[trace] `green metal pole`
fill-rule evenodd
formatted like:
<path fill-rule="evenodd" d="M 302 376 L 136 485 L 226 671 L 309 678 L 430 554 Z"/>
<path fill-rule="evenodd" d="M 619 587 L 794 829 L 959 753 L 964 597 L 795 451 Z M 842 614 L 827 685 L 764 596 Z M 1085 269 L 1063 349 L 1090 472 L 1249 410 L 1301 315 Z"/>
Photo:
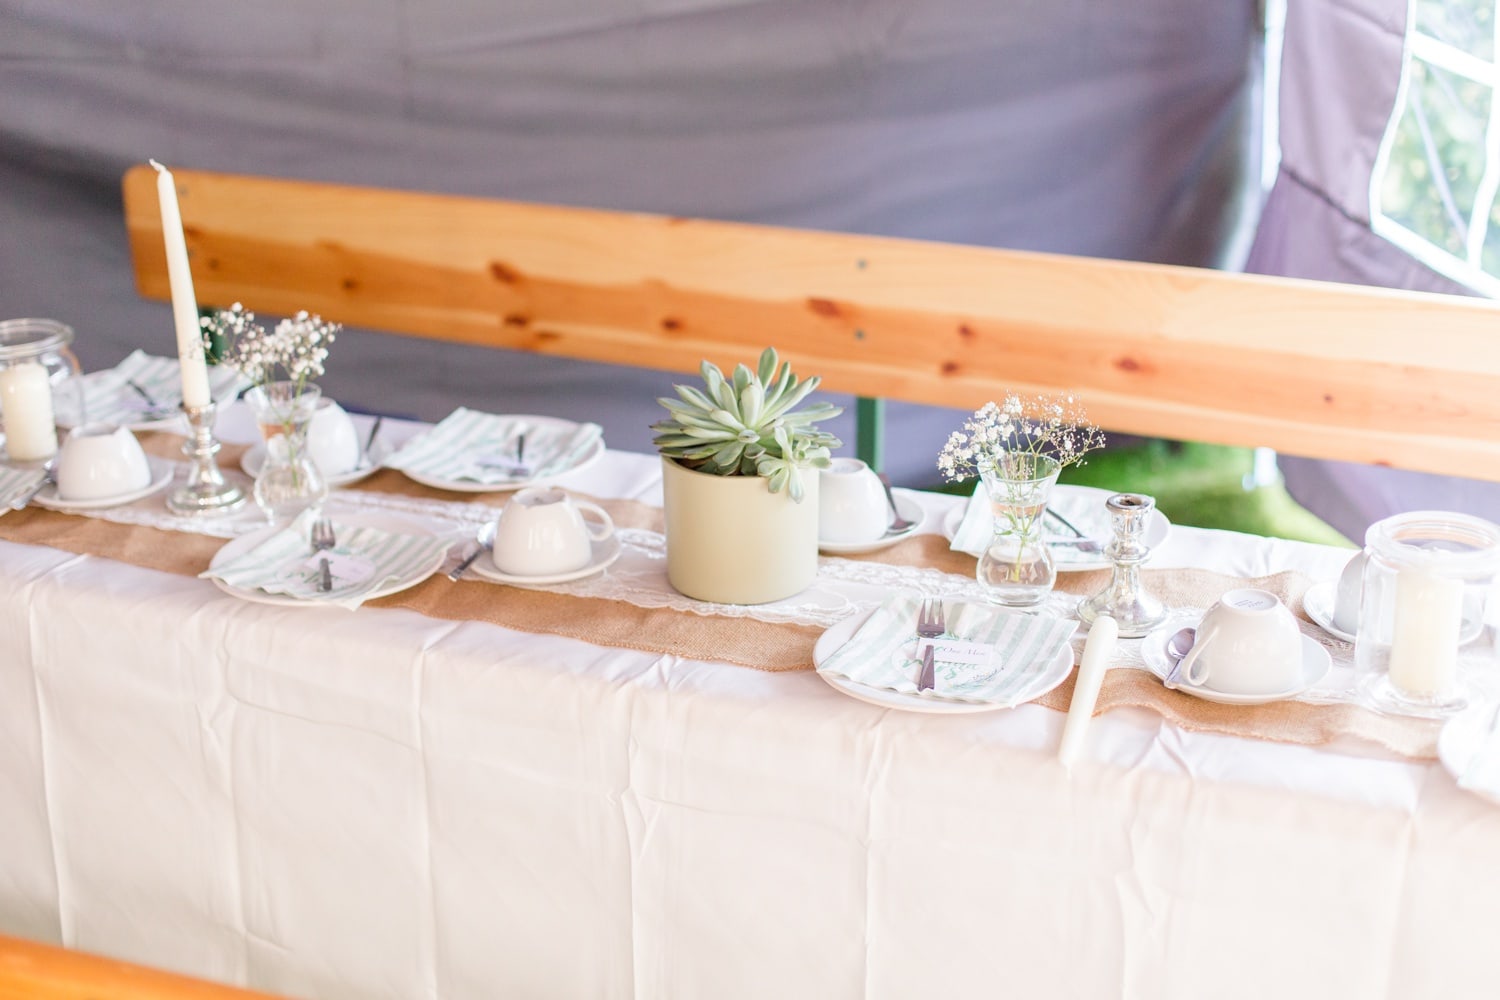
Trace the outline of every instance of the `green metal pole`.
<path fill-rule="evenodd" d="M 881 399 L 858 397 L 856 401 L 856 456 L 878 472 L 883 470 L 884 448 L 885 401 Z"/>

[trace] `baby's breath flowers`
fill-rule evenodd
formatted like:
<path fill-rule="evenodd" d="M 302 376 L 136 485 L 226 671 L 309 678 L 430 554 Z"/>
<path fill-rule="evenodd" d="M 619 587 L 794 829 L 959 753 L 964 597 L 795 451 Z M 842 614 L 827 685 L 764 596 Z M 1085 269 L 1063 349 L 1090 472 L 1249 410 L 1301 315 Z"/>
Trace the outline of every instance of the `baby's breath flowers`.
<path fill-rule="evenodd" d="M 235 368 L 257 385 L 265 385 L 277 379 L 278 370 L 295 384 L 298 392 L 311 380 L 323 375 L 329 347 L 341 330 L 341 325 L 325 321 L 319 316 L 300 310 L 293 318 L 280 320 L 271 333 L 255 322 L 255 315 L 236 302 L 229 310 L 218 310 L 215 314 L 200 321 L 206 348 L 212 350 L 214 338 L 222 338 L 221 362 Z"/>
<path fill-rule="evenodd" d="M 953 432 L 938 456 L 937 465 L 944 478 L 952 482 L 985 475 L 1006 479 L 1030 479 L 1045 475 L 1052 461 L 1060 468 L 1083 463 L 1085 453 L 1102 447 L 1105 439 L 1099 428 L 1088 420 L 1084 409 L 1073 395 L 1023 397 L 1009 393 L 1000 405 L 990 401 L 974 413 L 961 430 Z"/>

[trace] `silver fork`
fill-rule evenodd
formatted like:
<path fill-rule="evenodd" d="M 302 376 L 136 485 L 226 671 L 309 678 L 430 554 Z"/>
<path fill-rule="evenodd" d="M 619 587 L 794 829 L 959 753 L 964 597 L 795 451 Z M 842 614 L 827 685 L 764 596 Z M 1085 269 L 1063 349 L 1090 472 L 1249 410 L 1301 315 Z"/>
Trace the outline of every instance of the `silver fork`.
<path fill-rule="evenodd" d="M 334 548 L 336 544 L 336 535 L 331 521 L 326 518 L 319 518 L 313 524 L 310 539 L 312 549 L 315 554 Z M 321 556 L 320 561 L 320 571 L 321 575 L 319 589 L 324 592 L 332 591 L 333 583 L 330 564 L 326 556 Z"/>
<path fill-rule="evenodd" d="M 939 599 L 935 600 L 924 599 L 921 606 L 916 631 L 917 636 L 922 639 L 934 639 L 943 635 L 945 630 L 945 615 L 943 602 Z M 923 653 L 923 662 L 917 685 L 918 691 L 931 690 L 935 687 L 935 669 L 933 648 L 930 641 Z"/>
<path fill-rule="evenodd" d="M 1055 545 L 1064 545 L 1075 548 L 1080 552 L 1089 553 L 1096 553 L 1103 550 L 1103 544 L 1089 537 L 1059 513 L 1049 507 L 1044 509 L 1046 515 L 1051 517 L 1075 535 L 1075 539 L 1069 540 L 1063 540 L 1059 539 L 1049 540 L 1048 544 Z"/>

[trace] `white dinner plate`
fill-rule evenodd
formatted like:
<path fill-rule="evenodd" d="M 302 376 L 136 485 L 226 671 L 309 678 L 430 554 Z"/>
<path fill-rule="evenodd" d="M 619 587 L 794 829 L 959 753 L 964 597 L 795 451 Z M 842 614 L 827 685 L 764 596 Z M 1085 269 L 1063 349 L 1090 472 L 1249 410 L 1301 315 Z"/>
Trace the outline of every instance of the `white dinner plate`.
<path fill-rule="evenodd" d="M 1297 682 L 1285 690 L 1269 693 L 1248 695 L 1220 692 L 1207 686 L 1179 683 L 1174 689 L 1208 701 L 1230 705 L 1258 705 L 1295 698 L 1323 680 L 1331 668 L 1331 658 L 1327 650 L 1312 637 L 1299 634 L 1302 654 L 1301 670 Z M 1142 640 L 1141 653 L 1146 666 L 1160 679 L 1164 681 L 1172 665 L 1165 648 L 1169 637 L 1180 627 L 1180 623 L 1155 629 Z"/>
<path fill-rule="evenodd" d="M 892 490 L 898 515 L 913 523 L 900 531 L 888 531 L 880 538 L 873 541 L 856 543 L 820 541 L 819 548 L 823 553 L 834 555 L 852 555 L 876 552 L 895 544 L 917 533 L 926 522 L 926 512 L 916 500 L 900 491 Z"/>
<path fill-rule="evenodd" d="M 455 492 L 482 493 L 515 491 L 585 469 L 594 463 L 604 454 L 606 446 L 601 434 L 570 466 L 549 473 L 544 476 L 487 483 L 483 483 L 468 479 L 445 479 L 417 473 L 403 469 L 397 470 L 417 483 L 431 487 Z M 527 422 L 535 426 L 551 426 L 563 431 L 579 427 L 576 422 L 554 417 L 533 415 L 512 415 L 515 420 Z M 420 438 L 413 438 L 407 445 L 415 443 Z"/>
<path fill-rule="evenodd" d="M 410 535 L 435 535 L 424 523 L 414 519 L 384 512 L 362 511 L 339 516 L 339 522 L 357 526 Z M 251 602 L 282 606 L 306 606 L 333 605 L 337 602 L 317 596 L 301 597 L 233 586 L 217 578 L 210 578 L 214 584 L 226 593 Z M 424 581 L 439 569 L 446 557 L 446 550 L 438 550 L 429 563 L 420 565 L 404 576 L 388 581 L 362 598 L 367 601 L 401 592 Z M 283 528 L 276 526 L 268 526 L 229 541 L 217 551 L 211 560 L 209 568 L 214 569 L 254 548 Z"/>
<path fill-rule="evenodd" d="M 1060 484 L 1053 488 L 1053 506 L 1059 507 L 1060 512 L 1084 532 L 1095 526 L 1099 529 L 1095 539 L 1106 546 L 1111 536 L 1108 514 L 1104 506 L 1106 500 L 1120 491 L 1074 485 Z M 1112 564 L 1104 552 L 1086 553 L 1067 543 L 1074 536 L 1062 529 L 1053 534 L 1049 533 L 1048 541 L 1058 572 L 1082 572 L 1112 568 Z M 1158 509 L 1153 508 L 1142 540 L 1149 549 L 1156 549 L 1167 540 L 1171 526 L 1169 519 Z M 942 532 L 949 541 L 953 540 L 963 519 L 966 505 L 970 501 L 966 499 L 965 503 L 950 510 L 943 520 Z M 1079 523 L 1085 519 L 1077 515 L 1079 508 L 1097 508 L 1098 518 L 1091 523 Z"/>
<path fill-rule="evenodd" d="M 471 567 L 476 574 L 492 582 L 523 586 L 539 586 L 565 583 L 585 578 L 601 572 L 618 559 L 622 552 L 622 545 L 617 535 L 612 534 L 603 540 L 591 540 L 591 557 L 589 563 L 580 569 L 562 573 L 538 575 L 517 575 L 504 573 L 494 565 L 491 554 L 487 552 L 480 555 Z"/>
<path fill-rule="evenodd" d="M 1337 627 L 1334 623 L 1334 615 L 1337 587 L 1337 581 L 1324 581 L 1309 587 L 1302 598 L 1303 607 L 1309 618 L 1324 631 L 1335 638 L 1350 643 L 1355 642 L 1355 636 Z"/>
<path fill-rule="evenodd" d="M 826 630 L 815 643 L 813 656 L 818 675 L 833 688 L 857 700 L 881 707 L 932 714 L 969 714 L 1010 708 L 1033 700 L 1053 690 L 1071 674 L 1073 665 L 1073 651 L 1070 643 L 1064 643 L 1054 660 L 1028 685 L 1014 692 L 1009 700 L 1001 702 L 960 701 L 930 694 L 911 694 L 861 684 L 848 678 L 822 670 L 822 664 L 853 637 L 876 609 L 853 615 Z"/>
<path fill-rule="evenodd" d="M 1476 700 L 1444 724 L 1439 736 L 1437 748 L 1440 761 L 1460 786 L 1495 804 L 1500 803 L 1500 766 L 1493 759 L 1500 751 L 1500 705 L 1488 700 Z"/>
<path fill-rule="evenodd" d="M 151 473 L 151 481 L 146 487 L 116 496 L 83 500 L 69 500 L 58 496 L 56 483 L 49 483 L 40 490 L 33 501 L 38 506 L 62 512 L 97 510 L 120 506 L 145 498 L 166 488 L 172 481 L 175 469 L 174 463 L 164 459 L 148 456 L 147 460 Z"/>
<path fill-rule="evenodd" d="M 363 480 L 380 469 L 381 463 L 388 452 L 386 446 L 377 439 L 363 457 L 361 463 L 353 469 L 334 475 L 326 475 L 325 480 L 330 487 L 341 487 L 348 486 Z M 260 442 L 254 445 L 241 456 L 239 463 L 243 471 L 253 478 L 258 477 L 265 464 L 267 452 L 264 442 Z"/>

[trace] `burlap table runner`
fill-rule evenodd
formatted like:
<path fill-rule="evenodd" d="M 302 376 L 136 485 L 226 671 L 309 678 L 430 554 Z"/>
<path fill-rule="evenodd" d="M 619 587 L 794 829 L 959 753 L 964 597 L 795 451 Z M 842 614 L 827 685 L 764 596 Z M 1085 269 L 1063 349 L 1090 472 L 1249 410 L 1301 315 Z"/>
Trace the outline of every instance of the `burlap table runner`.
<path fill-rule="evenodd" d="M 465 581 L 454 584 L 441 573 L 406 591 L 369 602 L 369 606 L 407 609 L 437 619 L 484 621 L 526 632 L 560 635 L 597 644 L 775 671 L 813 670 L 812 649 L 823 628 L 639 607 L 623 602 Z M 1143 707 L 1188 730 L 1223 733 L 1297 744 L 1322 744 L 1347 735 L 1369 740 L 1410 758 L 1435 759 L 1438 725 L 1430 721 L 1382 716 L 1353 705 L 1315 705 L 1288 701 L 1253 707 L 1220 705 L 1167 689 L 1145 670 L 1119 669 L 1106 673 L 1095 714 L 1121 707 Z M 0 518 L 0 538 L 118 560 L 135 566 L 194 576 L 206 569 L 223 539 L 57 513 L 33 507 Z M 1223 591 L 1248 584 L 1272 591 L 1296 610 L 1310 581 L 1294 572 L 1249 581 L 1201 570 L 1146 570 L 1142 576 L 1147 587 L 1171 606 L 1208 607 Z M 962 575 L 973 574 L 974 557 L 952 551 L 943 537 L 923 534 L 863 559 L 886 563 L 925 567 Z M 452 501 L 454 494 L 424 487 L 393 471 L 385 469 L 359 484 L 358 489 Z M 661 510 L 632 500 L 599 500 L 619 526 L 661 531 Z M 1058 590 L 1082 596 L 1097 591 L 1108 579 L 1107 571 L 1061 575 Z M 1037 702 L 1063 712 L 1070 704 L 1073 678 Z M 173 456 L 175 443 L 152 435 L 147 450 Z M 474 502 L 503 505 L 507 493 L 467 495 Z M 226 447 L 220 458 L 229 468 L 243 449 Z"/>

